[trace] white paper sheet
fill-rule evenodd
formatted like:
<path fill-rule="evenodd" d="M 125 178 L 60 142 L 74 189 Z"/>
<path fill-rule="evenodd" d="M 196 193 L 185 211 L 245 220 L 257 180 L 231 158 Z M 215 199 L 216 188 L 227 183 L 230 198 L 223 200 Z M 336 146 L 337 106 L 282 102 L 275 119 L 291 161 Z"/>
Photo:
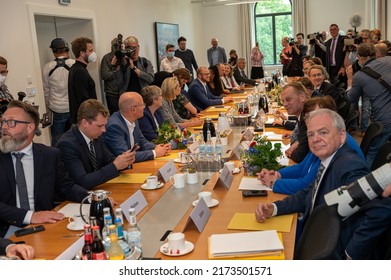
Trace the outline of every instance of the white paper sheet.
<path fill-rule="evenodd" d="M 65 217 L 72 217 L 75 215 L 80 215 L 80 203 L 69 203 L 59 210 L 58 212 L 63 213 Z M 91 204 L 83 204 L 82 209 L 83 215 L 89 217 L 90 205 Z"/>
<path fill-rule="evenodd" d="M 242 177 L 238 190 L 270 190 L 272 189 L 268 187 L 263 184 L 255 177 Z"/>

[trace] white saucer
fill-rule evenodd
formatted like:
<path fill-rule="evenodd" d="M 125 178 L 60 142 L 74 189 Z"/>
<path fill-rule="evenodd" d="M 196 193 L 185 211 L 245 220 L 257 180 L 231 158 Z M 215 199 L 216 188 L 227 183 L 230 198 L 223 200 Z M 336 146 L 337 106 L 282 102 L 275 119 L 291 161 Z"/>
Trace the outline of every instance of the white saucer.
<path fill-rule="evenodd" d="M 240 173 L 240 168 L 236 168 L 236 166 L 232 172 L 232 174 L 236 174 Z M 220 169 L 219 172 L 221 173 L 223 169 Z"/>
<path fill-rule="evenodd" d="M 153 190 L 162 188 L 164 185 L 164 183 L 163 182 L 159 182 L 157 186 L 155 188 L 151 188 L 147 187 L 147 184 L 146 183 L 141 186 L 142 189 L 149 190 Z"/>
<path fill-rule="evenodd" d="M 74 224 L 70 223 L 67 224 L 67 229 L 74 231 L 79 231 L 84 230 L 84 224 L 80 227 L 76 227 Z"/>
<path fill-rule="evenodd" d="M 190 253 L 194 248 L 194 244 L 188 241 L 185 241 L 185 249 L 178 254 L 175 253 L 177 252 L 172 252 L 172 254 L 170 254 L 170 251 L 168 246 L 168 242 L 164 244 L 160 247 L 160 252 L 165 255 L 170 256 L 181 256 Z"/>
<path fill-rule="evenodd" d="M 184 164 L 188 162 L 187 160 L 182 161 L 180 158 L 177 158 L 173 160 L 175 164 L 176 163 L 180 163 Z"/>
<path fill-rule="evenodd" d="M 209 208 L 217 206 L 219 203 L 219 201 L 215 199 L 212 199 L 212 203 L 209 207 L 208 205 Z M 198 201 L 198 199 L 194 201 L 193 201 L 192 205 L 195 207 L 197 205 Z"/>

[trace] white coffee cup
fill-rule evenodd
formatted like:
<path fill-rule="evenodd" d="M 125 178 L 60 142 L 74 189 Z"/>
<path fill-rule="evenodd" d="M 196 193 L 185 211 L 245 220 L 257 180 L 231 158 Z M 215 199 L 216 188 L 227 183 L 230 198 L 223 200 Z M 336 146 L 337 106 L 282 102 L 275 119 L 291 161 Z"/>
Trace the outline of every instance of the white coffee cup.
<path fill-rule="evenodd" d="M 185 187 L 186 181 L 186 173 L 177 173 L 170 177 L 170 180 L 172 184 L 173 184 L 175 188 L 181 188 Z"/>
<path fill-rule="evenodd" d="M 194 173 L 187 173 L 187 183 L 190 184 L 194 184 L 198 183 L 198 173 L 196 172 Z"/>
<path fill-rule="evenodd" d="M 179 232 L 174 232 L 168 235 L 168 247 L 170 254 L 176 255 L 174 254 L 179 254 L 185 250 L 185 236 L 183 233 Z"/>
<path fill-rule="evenodd" d="M 232 173 L 234 171 L 235 167 L 235 163 L 233 162 L 225 162 L 224 164 Z"/>
<path fill-rule="evenodd" d="M 212 203 L 212 193 L 208 191 L 202 191 L 204 192 L 200 192 L 198 195 L 199 201 L 201 198 L 204 199 L 205 202 L 209 207 Z"/>
<path fill-rule="evenodd" d="M 147 188 L 148 188 L 152 189 L 157 188 L 158 184 L 158 177 L 156 176 L 148 176 L 146 180 L 146 182 Z"/>
<path fill-rule="evenodd" d="M 78 215 L 74 215 L 74 216 L 68 218 L 69 224 L 70 222 L 70 227 L 75 228 L 73 229 L 78 229 L 82 230 L 84 227 L 85 223 L 82 217 L 83 216 Z"/>

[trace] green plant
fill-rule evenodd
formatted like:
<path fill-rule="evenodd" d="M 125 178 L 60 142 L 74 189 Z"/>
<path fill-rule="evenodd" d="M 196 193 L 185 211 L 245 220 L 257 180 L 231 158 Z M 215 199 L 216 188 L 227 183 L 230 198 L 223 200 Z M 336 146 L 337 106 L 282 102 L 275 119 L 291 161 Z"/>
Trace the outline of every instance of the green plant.
<path fill-rule="evenodd" d="M 265 137 L 260 136 L 256 136 L 250 144 L 249 149 L 241 152 L 241 161 L 242 159 L 244 169 L 248 175 L 253 176 L 260 172 L 263 168 L 271 170 L 277 170 L 281 168 L 281 166 L 276 159 L 282 155 L 281 148 L 281 143 L 274 143 L 274 145 Z"/>
<path fill-rule="evenodd" d="M 171 143 L 174 150 L 174 148 L 181 149 L 186 148 L 188 138 L 191 134 L 189 130 L 185 129 L 181 129 L 181 128 L 167 121 L 166 121 L 159 127 L 158 132 L 158 137 L 153 142 L 156 144 L 162 144 Z"/>

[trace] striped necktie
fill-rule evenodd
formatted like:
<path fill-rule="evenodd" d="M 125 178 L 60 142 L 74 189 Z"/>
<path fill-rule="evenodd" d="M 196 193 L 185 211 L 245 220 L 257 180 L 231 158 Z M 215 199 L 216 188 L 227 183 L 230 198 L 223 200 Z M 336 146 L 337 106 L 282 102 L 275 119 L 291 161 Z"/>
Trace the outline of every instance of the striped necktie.
<path fill-rule="evenodd" d="M 320 165 L 318 169 L 315 181 L 312 192 L 312 198 L 311 213 L 314 207 L 315 201 L 319 186 L 320 180 L 325 169 L 326 168 L 322 165 L 324 164 L 320 164 Z"/>
<path fill-rule="evenodd" d="M 91 162 L 94 170 L 96 171 L 98 169 L 97 166 L 98 168 L 97 162 L 96 155 L 93 143 L 93 140 L 90 140 L 89 145 L 90 154 L 91 158 Z"/>
<path fill-rule="evenodd" d="M 22 157 L 26 154 L 22 153 L 15 153 L 13 154 L 16 159 L 15 170 L 16 168 L 16 176 L 15 178 L 18 190 L 20 206 L 21 209 L 30 210 L 27 188 L 26 180 L 24 171 L 23 164 L 21 161 Z"/>

